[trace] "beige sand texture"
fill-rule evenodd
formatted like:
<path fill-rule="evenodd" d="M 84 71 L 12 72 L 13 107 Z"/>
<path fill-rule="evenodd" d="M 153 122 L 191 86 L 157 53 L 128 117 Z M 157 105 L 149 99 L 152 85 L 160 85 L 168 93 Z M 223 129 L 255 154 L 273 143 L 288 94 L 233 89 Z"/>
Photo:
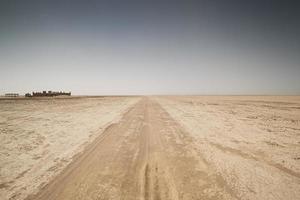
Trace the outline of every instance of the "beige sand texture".
<path fill-rule="evenodd" d="M 123 113 L 138 101 L 138 98 L 128 97 L 103 97 L 99 98 L 45 98 L 29 100 L 0 100 L 0 199 L 22 199 L 31 193 L 37 190 L 38 186 L 42 185 L 48 182 L 50 178 L 57 174 L 71 161 L 73 156 L 84 149 L 84 147 L 96 138 L 100 134 L 104 131 L 107 126 L 118 121 Z"/>
<path fill-rule="evenodd" d="M 199 97 L 191 96 L 189 97 L 176 97 L 158 98 L 157 100 L 167 112 L 191 134 L 195 143 L 197 143 L 197 150 L 216 172 L 222 176 L 222 177 L 235 194 L 239 199 L 298 199 L 300 196 L 300 100 L 299 96 L 292 96 L 288 97 L 280 96 L 232 96 L 234 97 L 215 96 Z"/>
<path fill-rule="evenodd" d="M 209 200 L 238 199 L 281 199 L 298 200 L 300 195 L 300 96 L 153 96 L 149 97 L 90 98 L 46 101 L 38 101 L 33 104 L 29 101 L 11 101 L 1 102 L 1 184 L 1 199 L 22 199 L 27 196 L 26 200 L 71 200 L 75 199 L 126 200 L 191 200 L 205 199 Z"/>

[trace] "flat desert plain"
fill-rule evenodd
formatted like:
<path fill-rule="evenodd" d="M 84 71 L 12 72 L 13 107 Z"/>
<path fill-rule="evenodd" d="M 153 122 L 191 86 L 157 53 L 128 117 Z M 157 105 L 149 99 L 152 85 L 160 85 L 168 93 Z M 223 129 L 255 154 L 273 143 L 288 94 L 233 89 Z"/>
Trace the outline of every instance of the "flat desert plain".
<path fill-rule="evenodd" d="M 295 200 L 300 198 L 300 96 L 151 96 L 149 97 L 115 97 L 50 99 L 0 100 L 0 199 L 25 199 L 29 200 L 58 199 L 69 199 L 130 200 L 134 199 L 145 200 L 175 200 L 258 199 L 284 199 Z"/>

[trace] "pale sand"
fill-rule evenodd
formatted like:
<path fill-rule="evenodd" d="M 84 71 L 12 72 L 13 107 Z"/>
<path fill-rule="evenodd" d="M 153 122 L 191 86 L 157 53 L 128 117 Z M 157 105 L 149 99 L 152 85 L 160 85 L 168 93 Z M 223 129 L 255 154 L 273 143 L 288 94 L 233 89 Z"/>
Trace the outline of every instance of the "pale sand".
<path fill-rule="evenodd" d="M 18 101 L 2 103 L 1 108 L 1 141 L 1 194 L 4 200 L 19 192 L 21 194 L 11 199 L 21 199 L 28 194 L 32 193 L 27 199 L 168 199 L 221 199 L 297 199 L 300 195 L 300 97 L 244 96 L 186 96 L 170 97 L 159 97 L 131 98 L 120 98 L 101 100 L 84 99 L 78 103 L 72 103 L 73 100 L 64 100 L 63 105 L 55 101 L 39 107 L 40 102 L 25 106 L 20 106 Z M 105 120 L 101 116 L 106 112 L 112 117 L 106 120 L 109 125 L 123 113 L 122 119 L 103 130 Z M 71 158 L 83 148 L 85 141 L 94 141 L 68 165 Z M 30 112 L 34 105 L 45 110 Z M 43 139 L 39 139 L 37 132 L 42 133 Z M 34 158 L 37 151 L 42 158 Z M 42 155 L 42 149 L 49 149 Z M 33 123 L 41 119 L 42 123 Z M 48 123 L 52 126 L 40 126 Z M 20 137 L 13 137 L 17 132 Z M 43 184 L 51 179 L 48 185 Z M 30 133 L 28 129 L 36 130 Z M 70 111 L 68 114 L 61 110 Z M 26 139 L 32 142 L 26 143 Z M 73 134 L 77 137 L 68 136 Z M 55 148 L 51 148 L 52 143 Z"/>
<path fill-rule="evenodd" d="M 60 172 L 72 159 L 75 154 L 83 150 L 85 146 L 95 139 L 109 125 L 118 121 L 123 113 L 129 108 L 137 102 L 139 98 L 123 97 L 104 97 L 99 98 L 68 98 L 64 99 L 56 98 L 46 98 L 19 100 L 0 100 L 0 199 L 3 200 L 15 197 L 12 199 L 22 199 L 33 192 L 37 191 L 38 187 L 48 182 L 52 177 Z"/>
<path fill-rule="evenodd" d="M 166 97 L 157 99 L 162 106 L 184 129 L 190 133 L 194 141 L 197 145 L 197 150 L 203 157 L 224 180 L 229 187 L 233 190 L 237 197 L 244 199 L 298 199 L 300 196 L 300 96 L 294 96 L 287 97 L 281 96 L 211 96 L 191 97 Z"/>

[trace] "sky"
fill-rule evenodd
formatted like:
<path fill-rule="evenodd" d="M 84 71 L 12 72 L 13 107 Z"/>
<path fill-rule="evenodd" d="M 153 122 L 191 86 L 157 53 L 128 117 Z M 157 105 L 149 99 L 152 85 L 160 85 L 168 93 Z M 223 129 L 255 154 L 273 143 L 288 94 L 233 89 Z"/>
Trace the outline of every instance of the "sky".
<path fill-rule="evenodd" d="M 300 5 L 299 1 L 255 0 L 175 0 L 171 1 L 161 0 L 146 1 L 120 0 L 77 1 L 53 0 L 26 1 L 0 0 L 0 95 L 9 92 L 25 93 L 35 91 L 49 90 L 56 91 L 70 91 L 78 95 L 136 95 L 172 94 L 214 95 L 233 94 L 300 95 Z"/>

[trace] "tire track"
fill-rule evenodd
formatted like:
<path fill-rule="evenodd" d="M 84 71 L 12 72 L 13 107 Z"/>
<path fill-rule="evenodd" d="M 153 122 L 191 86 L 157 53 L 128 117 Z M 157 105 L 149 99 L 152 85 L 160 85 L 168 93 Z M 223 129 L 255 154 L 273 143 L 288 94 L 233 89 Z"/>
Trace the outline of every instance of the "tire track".
<path fill-rule="evenodd" d="M 119 199 L 138 200 L 176 200 L 181 199 L 185 200 L 198 199 L 234 199 L 218 179 L 218 177 L 201 158 L 193 151 L 194 147 L 191 137 L 185 132 L 181 128 L 162 108 L 158 103 L 149 98 L 144 98 L 124 115 L 120 122 L 109 127 L 85 152 L 80 155 L 58 176 L 38 193 L 27 198 L 34 200 L 38 199 L 63 200 L 73 199 L 77 200 L 86 199 L 115 200 Z"/>

